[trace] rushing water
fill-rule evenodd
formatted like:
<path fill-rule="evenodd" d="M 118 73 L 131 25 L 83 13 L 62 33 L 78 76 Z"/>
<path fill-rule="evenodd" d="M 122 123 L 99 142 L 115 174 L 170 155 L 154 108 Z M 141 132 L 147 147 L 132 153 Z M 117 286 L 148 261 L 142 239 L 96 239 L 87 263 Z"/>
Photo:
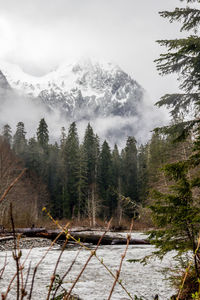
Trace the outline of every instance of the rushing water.
<path fill-rule="evenodd" d="M 134 295 L 141 296 L 148 300 L 153 299 L 154 294 L 158 294 L 161 300 L 169 299 L 174 292 L 166 280 L 164 275 L 160 272 L 165 267 L 170 267 L 174 264 L 171 255 L 167 255 L 161 263 L 158 259 L 152 261 L 145 266 L 137 262 L 131 264 L 128 260 L 142 258 L 152 253 L 154 249 L 152 245 L 131 245 L 124 260 L 120 277 L 124 285 L 134 299 Z M 72 292 L 77 294 L 84 300 L 102 300 L 107 299 L 114 280 L 103 266 L 93 257 Z M 46 299 L 48 287 L 50 283 L 50 278 L 61 249 L 55 246 L 48 254 L 40 266 L 36 276 L 33 295 L 32 299 Z M 118 270 L 121 258 L 126 245 L 110 245 L 108 246 L 100 246 L 96 254 L 103 259 L 103 261 L 114 273 Z M 70 288 L 73 282 L 81 270 L 90 254 L 87 250 L 81 250 L 75 263 L 71 271 L 68 275 L 63 286 L 66 288 Z M 70 247 L 64 251 L 60 263 L 58 267 L 57 274 L 63 275 L 76 255 L 78 250 L 77 247 Z M 7 257 L 8 263 L 3 277 L 0 281 L 0 292 L 5 291 L 9 281 L 15 272 L 15 263 L 13 260 L 11 251 L 7 251 Z M 33 268 L 48 248 L 34 248 L 32 251 L 26 264 L 26 271 L 30 261 Z M 117 283 L 112 296 L 112 300 L 129 299 L 129 298 L 122 288 Z M 0 269 L 4 262 L 5 252 L 0 252 Z M 15 292 L 11 290 L 8 299 L 15 299 Z M 29 250 L 23 249 L 22 262 Z M 135 237 L 133 233 L 133 238 L 138 238 L 138 233 Z"/>

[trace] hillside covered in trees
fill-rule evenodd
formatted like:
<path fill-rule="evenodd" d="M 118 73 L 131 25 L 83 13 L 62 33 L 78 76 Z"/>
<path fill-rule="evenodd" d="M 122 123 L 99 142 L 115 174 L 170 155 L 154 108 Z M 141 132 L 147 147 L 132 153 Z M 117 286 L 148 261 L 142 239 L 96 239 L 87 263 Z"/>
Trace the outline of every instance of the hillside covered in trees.
<path fill-rule="evenodd" d="M 116 226 L 120 226 L 123 218 L 137 218 L 141 212 L 142 222 L 146 222 L 147 217 L 141 208 L 150 205 L 149 190 L 156 186 L 163 188 L 167 185 L 165 177 L 160 173 L 160 167 L 165 163 L 189 154 L 192 142 L 185 142 L 180 145 L 172 144 L 170 139 L 154 132 L 151 140 L 145 145 L 138 145 L 134 137 L 128 137 L 125 148 L 119 151 L 116 144 L 112 150 L 106 139 L 101 145 L 99 137 L 94 132 L 90 124 L 86 127 L 84 141 L 80 143 L 75 121 L 71 124 L 67 133 L 65 128 L 62 128 L 59 142 L 49 143 L 49 135 L 48 126 L 45 120 L 41 118 L 35 137 L 27 139 L 25 126 L 21 121 L 17 124 L 16 131 L 13 135 L 8 124 L 3 127 L 0 143 L 1 165 L 1 175 L 2 179 L 1 194 L 12 180 L 23 168 L 27 169 L 25 176 L 8 197 L 10 201 L 14 200 L 15 205 L 19 210 L 23 208 L 24 216 L 20 218 L 23 224 L 27 220 L 29 226 L 40 218 L 42 207 L 47 206 L 53 216 L 59 219 L 65 218 L 79 220 L 88 219 L 88 225 L 93 226 L 97 225 L 97 218 L 105 222 L 113 216 Z M 1 218 L 1 224 L 7 223 L 6 209 L 9 205 L 9 201 L 4 201 Z M 6 162 L 10 167 L 5 166 Z M 4 173 L 4 168 L 8 170 Z"/>

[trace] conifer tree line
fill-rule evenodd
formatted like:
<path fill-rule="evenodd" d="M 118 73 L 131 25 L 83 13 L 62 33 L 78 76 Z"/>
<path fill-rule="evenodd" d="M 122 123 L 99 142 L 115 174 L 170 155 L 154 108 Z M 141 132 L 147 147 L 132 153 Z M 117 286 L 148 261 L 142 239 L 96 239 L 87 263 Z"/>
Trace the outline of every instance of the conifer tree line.
<path fill-rule="evenodd" d="M 14 152 L 21 160 L 26 168 L 32 172 L 34 176 L 39 178 L 42 183 L 46 185 L 49 195 L 48 205 L 53 216 L 57 218 L 74 218 L 80 220 L 84 218 L 88 218 L 91 225 L 95 225 L 97 217 L 106 220 L 113 216 L 117 220 L 120 225 L 123 217 L 137 217 L 141 207 L 149 205 L 149 191 L 156 186 L 163 188 L 166 184 L 166 180 L 160 172 L 160 168 L 167 162 L 176 160 L 184 155 L 188 156 L 191 151 L 191 141 L 178 145 L 172 143 L 170 138 L 158 133 L 154 133 L 150 141 L 144 145 L 138 145 L 134 137 L 127 137 L 125 149 L 119 150 L 116 144 L 111 148 L 106 140 L 100 146 L 100 140 L 89 123 L 86 129 L 82 144 L 80 143 L 75 121 L 69 127 L 68 131 L 62 126 L 59 142 L 52 144 L 49 141 L 49 135 L 48 126 L 44 118 L 40 120 L 35 136 L 27 139 L 24 122 L 17 122 L 15 134 L 12 135 L 11 127 L 7 124 L 3 127 L 2 134 L 3 139 L 8 143 Z M 41 202 L 37 209 L 41 209 Z M 47 199 L 43 205 L 46 205 Z"/>
<path fill-rule="evenodd" d="M 143 190 L 143 179 L 146 175 L 145 170 L 146 167 L 143 156 L 145 155 L 143 147 L 138 150 L 135 137 L 128 137 L 125 148 L 120 152 L 116 144 L 112 150 L 106 139 L 101 146 L 99 137 L 95 134 L 90 124 L 86 127 L 84 138 L 82 143 L 80 143 L 75 121 L 69 127 L 68 131 L 62 126 L 59 142 L 53 144 L 49 142 L 49 135 L 48 126 L 44 118 L 40 120 L 35 136 L 27 139 L 24 122 L 17 122 L 15 134 L 12 135 L 11 127 L 7 124 L 3 127 L 2 134 L 3 139 L 8 143 L 14 152 L 21 160 L 26 168 L 38 176 L 47 187 L 49 192 L 49 207 L 53 216 L 57 218 L 75 218 L 79 220 L 83 218 L 88 218 L 91 225 L 95 225 L 97 217 L 106 220 L 112 216 L 116 218 L 120 223 L 124 215 L 131 217 L 136 216 L 138 206 L 143 200 L 145 192 Z"/>

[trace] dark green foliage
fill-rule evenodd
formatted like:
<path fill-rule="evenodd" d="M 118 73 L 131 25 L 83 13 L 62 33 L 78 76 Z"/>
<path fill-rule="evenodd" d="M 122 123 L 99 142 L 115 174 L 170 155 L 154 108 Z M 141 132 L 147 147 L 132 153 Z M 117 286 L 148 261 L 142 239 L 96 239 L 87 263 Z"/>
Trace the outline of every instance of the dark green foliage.
<path fill-rule="evenodd" d="M 27 145 L 27 141 L 25 136 L 26 134 L 23 122 L 18 122 L 16 132 L 14 135 L 13 140 L 13 148 L 16 154 L 18 155 L 22 158 L 24 157 Z"/>
<path fill-rule="evenodd" d="M 58 216 L 56 217 L 62 218 L 63 216 L 63 211 L 62 186 L 60 178 L 61 178 L 61 174 L 59 173 L 60 169 L 60 164 L 59 151 L 60 151 L 59 147 L 57 143 L 53 144 L 55 145 L 49 145 L 48 150 L 48 157 L 46 162 L 47 178 L 47 183 L 48 187 L 51 197 L 51 208 L 53 216 Z"/>
<path fill-rule="evenodd" d="M 79 142 L 76 125 L 74 121 L 70 126 L 69 130 L 64 149 L 64 162 L 66 170 L 65 169 L 66 175 L 65 173 L 66 179 L 66 186 L 68 193 L 68 207 L 70 214 L 69 216 L 72 216 L 75 212 L 75 210 L 77 206 L 78 198 L 77 187 L 78 183 L 79 163 Z"/>
<path fill-rule="evenodd" d="M 174 163 L 165 165 L 163 169 L 167 178 L 173 183 L 169 188 L 169 193 L 164 193 L 157 191 L 153 191 L 153 197 L 156 201 L 150 206 L 153 213 L 153 218 L 155 223 L 160 229 L 152 232 L 150 237 L 153 244 L 154 244 L 161 249 L 157 252 L 162 255 L 171 250 L 177 250 L 179 254 L 191 250 L 195 254 L 200 227 L 200 215 L 199 204 L 195 196 L 193 188 L 199 185 L 194 183 L 199 182 L 199 178 L 194 177 L 192 180 L 189 171 L 189 160 L 183 161 L 185 160 Z M 199 275 L 198 267 L 199 263 L 199 257 L 198 254 L 195 258 L 196 275 Z"/>
<path fill-rule="evenodd" d="M 33 169 L 39 176 L 40 172 L 40 166 L 41 168 L 40 162 L 41 164 L 40 157 L 40 145 L 39 147 L 38 143 L 34 137 L 29 139 L 27 147 L 26 164 L 28 168 Z"/>
<path fill-rule="evenodd" d="M 157 103 L 158 107 L 163 105 L 170 107 L 172 116 L 175 120 L 189 111 L 193 106 L 194 113 L 190 120 L 185 123 L 179 120 L 178 123 L 182 123 L 182 129 L 179 133 L 181 138 L 185 137 L 199 120 L 197 116 L 199 112 L 200 96 L 199 92 L 200 80 L 200 67 L 199 63 L 200 57 L 200 39 L 198 35 L 198 26 L 200 22 L 200 11 L 198 7 L 199 3 L 199 0 L 193 1 L 185 1 L 188 3 L 195 3 L 197 4 L 195 8 L 188 6 L 184 8 L 177 8 L 173 11 L 166 11 L 159 13 L 163 17 L 169 19 L 170 22 L 178 21 L 182 23 L 181 27 L 181 31 L 193 31 L 191 35 L 185 38 L 169 40 L 161 40 L 157 42 L 162 46 L 166 46 L 167 50 L 166 54 L 161 54 L 159 59 L 156 60 L 158 72 L 162 75 L 177 73 L 178 75 L 178 79 L 180 83 L 180 87 L 183 91 L 183 93 L 166 95 Z M 180 126 L 175 126 L 162 129 L 162 132 L 166 132 L 168 133 L 173 130 L 176 131 L 176 129 L 180 130 Z"/>
<path fill-rule="evenodd" d="M 62 127 L 61 129 L 60 144 L 61 149 L 63 149 L 65 145 L 67 136 L 66 137 L 66 132 L 65 127 Z"/>
<path fill-rule="evenodd" d="M 200 256 L 198 246 L 198 239 L 200 227 L 199 192 L 198 190 L 200 181 L 196 167 L 199 166 L 200 159 L 199 144 L 199 107 L 200 67 L 199 63 L 200 55 L 200 39 L 197 34 L 200 21 L 200 11 L 197 7 L 193 8 L 187 6 L 186 8 L 177 8 L 171 12 L 166 11 L 160 13 L 162 17 L 168 18 L 170 22 L 179 21 L 182 23 L 181 29 L 186 31 L 193 30 L 196 35 L 191 35 L 183 39 L 165 40 L 158 41 L 160 45 L 167 47 L 167 53 L 161 54 L 159 59 L 156 60 L 157 64 L 157 68 L 161 75 L 177 73 L 183 93 L 169 95 L 165 95 L 157 104 L 159 106 L 165 105 L 171 108 L 171 114 L 173 118 L 173 125 L 155 131 L 169 134 L 167 135 L 172 139 L 179 141 L 186 139 L 194 128 L 197 130 L 193 153 L 189 159 L 183 142 L 184 156 L 181 158 L 179 152 L 175 161 L 166 165 L 162 168 L 165 175 L 171 184 L 168 188 L 163 191 L 161 189 L 152 191 L 152 197 L 155 201 L 151 206 L 154 221 L 159 230 L 152 231 L 150 238 L 153 244 L 159 248 L 157 254 L 163 255 L 167 252 L 173 250 L 177 250 L 179 255 L 190 250 L 193 252 L 195 275 L 195 280 L 189 283 L 196 289 L 196 282 L 199 277 L 200 261 Z M 184 112 L 190 111 L 192 106 L 194 113 L 189 121 L 184 121 Z M 191 299 L 191 294 L 186 290 L 186 294 L 183 299 Z M 199 0 L 187 0 L 186 2 L 199 4 Z"/>
<path fill-rule="evenodd" d="M 200 12 L 198 9 L 194 8 L 187 7 L 185 8 L 177 8 L 173 11 L 172 12 L 166 11 L 160 12 L 160 15 L 165 18 L 168 18 L 170 22 L 172 22 L 177 21 L 182 22 L 181 31 L 188 31 L 192 29 L 196 31 L 198 28 L 199 23 L 200 25 Z M 188 0 L 185 2 L 190 3 L 199 3 L 199 1 L 197 0 Z M 183 1 L 185 0 L 180 0 Z"/>
<path fill-rule="evenodd" d="M 132 206 L 131 201 L 135 202 L 139 202 L 137 187 L 137 174 L 138 170 L 136 141 L 133 137 L 129 137 L 125 148 L 120 155 L 116 144 L 112 153 L 108 143 L 105 140 L 100 150 L 100 144 L 98 136 L 94 134 L 93 129 L 89 123 L 86 129 L 83 144 L 79 146 L 79 139 L 75 121 L 70 125 L 67 137 L 63 126 L 61 132 L 60 145 L 56 144 L 49 144 L 49 138 L 48 127 L 44 119 L 41 119 L 37 131 L 37 139 L 33 137 L 26 141 L 25 134 L 24 125 L 21 121 L 17 125 L 17 130 L 14 136 L 13 148 L 23 161 L 25 165 L 34 175 L 38 177 L 38 182 L 42 182 L 47 186 L 50 197 L 50 205 L 52 216 L 60 218 L 78 218 L 78 220 L 88 217 L 91 225 L 95 225 L 97 216 L 107 219 L 114 215 L 119 219 L 120 224 L 123 212 L 128 212 L 132 211 L 128 207 Z M 8 126 L 5 131 L 5 136 L 12 137 Z M 142 165 L 142 160 L 147 158 L 144 157 L 139 160 Z M 122 199 L 129 199 L 122 204 Z"/>
<path fill-rule="evenodd" d="M 78 213 L 78 217 L 79 221 L 82 215 L 83 217 L 86 213 L 87 209 L 86 207 L 87 203 L 86 198 L 87 200 L 87 190 L 88 186 L 87 173 L 87 166 L 86 153 L 85 153 L 83 145 L 80 146 L 79 155 L 79 163 L 77 175 L 78 180 L 77 183 L 76 187 L 77 189 L 77 199 Z"/>
<path fill-rule="evenodd" d="M 12 132 L 11 127 L 7 124 L 3 126 L 2 135 L 6 142 L 11 145 L 12 141 Z"/>
<path fill-rule="evenodd" d="M 104 142 L 101 151 L 99 159 L 99 191 L 101 199 L 103 199 L 102 203 L 105 207 L 109 207 L 110 209 L 109 216 L 113 215 L 112 214 L 113 208 L 117 205 L 111 202 L 113 202 L 111 190 L 112 178 L 112 161 L 110 148 L 107 142 L 105 140 Z"/>
<path fill-rule="evenodd" d="M 134 137 L 128 137 L 124 151 L 124 154 L 122 158 L 123 162 L 123 193 L 126 197 L 130 197 L 133 201 L 138 201 L 138 191 L 137 178 L 138 174 L 137 163 L 137 154 L 136 141 Z"/>
<path fill-rule="evenodd" d="M 106 193 L 108 189 L 111 184 L 111 172 L 112 164 L 110 147 L 106 141 L 103 142 L 105 143 L 103 143 L 100 155 L 99 164 L 100 172 L 99 170 L 100 186 L 100 192 L 102 196 L 102 198 L 106 199 Z"/>
<path fill-rule="evenodd" d="M 88 183 L 91 184 L 94 182 L 96 168 L 97 164 L 97 160 L 99 153 L 99 149 L 98 140 L 95 136 L 92 128 L 90 124 L 88 124 L 85 134 L 83 146 L 86 157 L 87 163 L 87 171 Z"/>
<path fill-rule="evenodd" d="M 40 121 L 37 131 L 37 139 L 39 144 L 42 148 L 43 149 L 47 150 L 48 144 L 49 139 L 48 128 L 47 124 L 44 118 L 43 117 Z"/>
<path fill-rule="evenodd" d="M 148 148 L 147 144 L 146 146 L 141 145 L 138 152 L 138 181 L 137 179 L 138 185 L 138 196 L 139 202 L 144 204 L 147 200 L 148 192 L 149 188 L 148 183 Z"/>
<path fill-rule="evenodd" d="M 121 174 L 122 161 L 121 159 L 117 145 L 115 143 L 114 148 L 114 149 L 112 153 L 112 182 L 113 186 L 117 189 L 119 182 L 119 181 Z"/>

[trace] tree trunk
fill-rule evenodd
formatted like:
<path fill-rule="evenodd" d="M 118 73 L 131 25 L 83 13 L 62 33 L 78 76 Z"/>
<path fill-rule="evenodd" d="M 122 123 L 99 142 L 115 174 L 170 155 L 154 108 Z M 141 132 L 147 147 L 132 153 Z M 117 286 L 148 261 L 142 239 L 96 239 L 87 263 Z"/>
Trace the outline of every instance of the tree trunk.
<path fill-rule="evenodd" d="M 121 204 L 121 181 L 119 176 L 118 181 L 118 203 L 117 210 L 118 222 L 118 226 L 121 226 L 122 216 L 122 212 L 123 214 Z"/>

